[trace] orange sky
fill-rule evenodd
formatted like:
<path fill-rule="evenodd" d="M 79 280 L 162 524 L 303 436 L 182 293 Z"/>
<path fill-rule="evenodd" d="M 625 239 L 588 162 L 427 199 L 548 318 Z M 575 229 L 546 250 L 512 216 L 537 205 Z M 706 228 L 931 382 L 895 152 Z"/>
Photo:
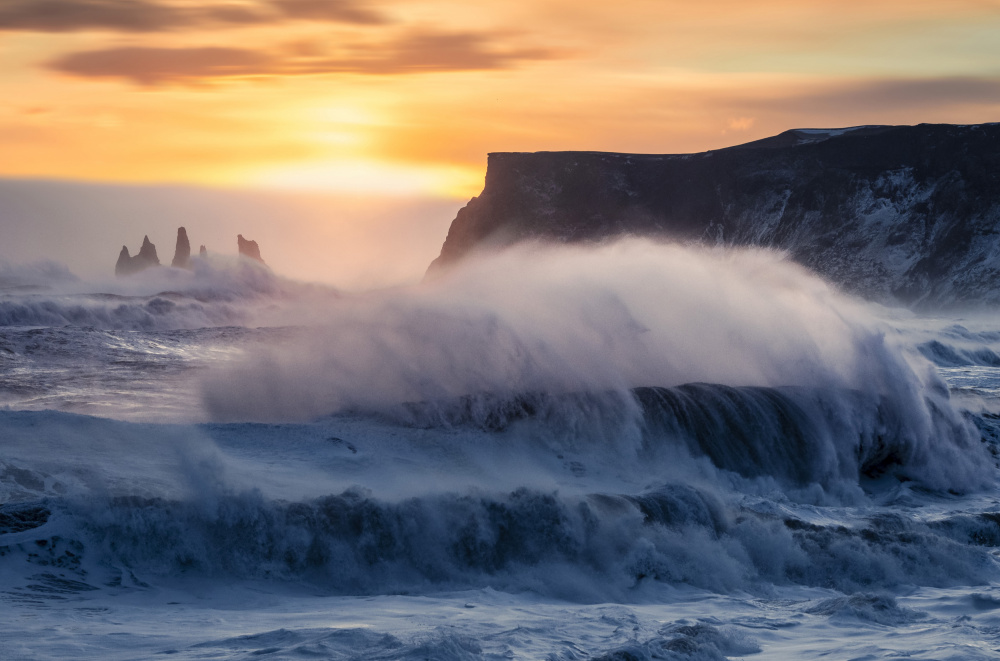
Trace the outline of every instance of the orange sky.
<path fill-rule="evenodd" d="M 286 187 L 369 193 L 412 193 L 467 197 L 480 191 L 487 151 L 588 150 L 651 152 L 701 151 L 756 139 L 794 127 L 933 122 L 973 123 L 1000 120 L 1000 0 L 736 1 L 625 0 L 587 3 L 582 0 L 487 1 L 417 0 L 374 2 L 347 0 L 0 0 L 0 176 L 119 182 L 169 182 L 246 187 Z"/>

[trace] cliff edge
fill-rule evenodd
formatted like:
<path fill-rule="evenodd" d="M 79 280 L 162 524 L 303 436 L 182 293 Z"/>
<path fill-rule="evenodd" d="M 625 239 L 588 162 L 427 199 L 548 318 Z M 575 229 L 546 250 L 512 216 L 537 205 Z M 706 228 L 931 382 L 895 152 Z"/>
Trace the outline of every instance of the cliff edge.
<path fill-rule="evenodd" d="M 923 307 L 1000 303 L 1000 123 L 975 125 L 866 126 L 841 129 L 799 129 L 743 145 L 696 154 L 656 155 L 584 152 L 492 153 L 489 157 L 484 191 L 460 210 L 430 271 L 455 263 L 474 250 L 502 247 L 524 240 L 591 242 L 629 234 L 704 244 L 777 248 L 845 289 L 877 301 Z"/>

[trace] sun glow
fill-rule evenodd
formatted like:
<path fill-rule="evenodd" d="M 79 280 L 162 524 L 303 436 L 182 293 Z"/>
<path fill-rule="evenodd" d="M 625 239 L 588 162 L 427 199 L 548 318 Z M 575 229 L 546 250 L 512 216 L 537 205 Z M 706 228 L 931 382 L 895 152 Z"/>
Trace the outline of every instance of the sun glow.
<path fill-rule="evenodd" d="M 318 190 L 468 196 L 480 191 L 488 151 L 592 150 L 679 153 L 714 149 L 771 135 L 793 127 L 995 121 L 1000 111 L 1000 79 L 993 64 L 1000 56 L 1000 10 L 995 1 L 911 2 L 903 19 L 896 0 L 833 3 L 829 0 L 718 1 L 709 7 L 678 0 L 624 0 L 615 4 L 560 1 L 463 3 L 456 0 L 361 2 L 134 0 L 126 3 L 65 0 L 54 3 L 0 2 L 0 97 L 0 176 Z"/>
<path fill-rule="evenodd" d="M 419 166 L 368 160 L 325 160 L 262 169 L 249 175 L 246 183 L 253 186 L 285 190 L 307 190 L 353 193 L 375 193 L 391 195 L 431 194 L 436 196 L 463 198 L 478 194 L 483 185 L 482 168 L 454 166 Z"/>

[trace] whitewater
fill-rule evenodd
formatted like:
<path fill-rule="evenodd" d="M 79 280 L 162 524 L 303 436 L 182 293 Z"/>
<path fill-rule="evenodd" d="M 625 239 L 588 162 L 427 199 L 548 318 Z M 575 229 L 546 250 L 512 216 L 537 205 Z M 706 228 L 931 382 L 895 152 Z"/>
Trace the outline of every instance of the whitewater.
<path fill-rule="evenodd" d="M 592 247 L 525 245 L 470 259 L 419 284 L 357 293 L 288 279 L 249 259 L 194 258 L 192 270 L 158 267 L 121 279 L 81 280 L 57 263 L 0 266 L 0 659 L 523 659 L 629 661 L 653 659 L 994 659 L 1000 657 L 1000 316 L 988 311 L 918 314 L 851 298 L 776 251 L 699 248 L 631 239 Z"/>

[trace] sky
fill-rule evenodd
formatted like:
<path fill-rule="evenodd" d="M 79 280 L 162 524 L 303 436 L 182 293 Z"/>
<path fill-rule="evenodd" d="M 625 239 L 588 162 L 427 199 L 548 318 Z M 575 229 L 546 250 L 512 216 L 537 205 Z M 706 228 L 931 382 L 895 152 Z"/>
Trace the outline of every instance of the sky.
<path fill-rule="evenodd" d="M 975 123 L 1000 119 L 1000 0 L 760 0 L 620 0 L 611 3 L 574 0 L 461 0 L 0 0 L 0 147 L 0 176 L 115 182 L 176 183 L 469 197 L 481 190 L 486 154 L 492 151 L 589 150 L 674 153 L 712 149 L 764 137 L 789 128 L 932 122 Z"/>
<path fill-rule="evenodd" d="M 502 0 L 206 0 L 0 0 L 0 179 L 87 182 L 101 186 L 176 185 L 243 191 L 292 191 L 335 195 L 465 200 L 482 190 L 487 153 L 501 151 L 585 150 L 652 153 L 688 153 L 739 144 L 795 128 L 839 127 L 865 124 L 974 123 L 1000 120 L 1000 0 L 719 0 L 697 3 L 686 0 Z"/>

